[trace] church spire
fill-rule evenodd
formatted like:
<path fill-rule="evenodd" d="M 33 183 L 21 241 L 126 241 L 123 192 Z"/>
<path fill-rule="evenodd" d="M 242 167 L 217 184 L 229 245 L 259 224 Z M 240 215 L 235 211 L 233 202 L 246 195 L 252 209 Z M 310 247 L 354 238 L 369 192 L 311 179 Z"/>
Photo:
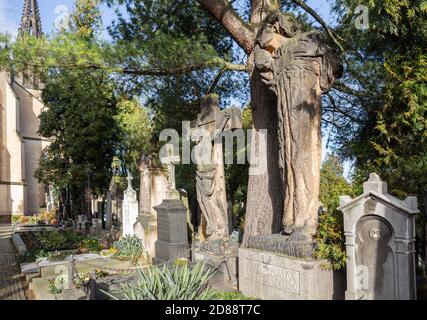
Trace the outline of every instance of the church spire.
<path fill-rule="evenodd" d="M 32 35 L 38 38 L 42 37 L 42 28 L 39 9 L 37 0 L 25 0 L 23 12 L 21 20 L 21 24 L 19 30 L 19 34 L 21 35 L 25 34 Z"/>

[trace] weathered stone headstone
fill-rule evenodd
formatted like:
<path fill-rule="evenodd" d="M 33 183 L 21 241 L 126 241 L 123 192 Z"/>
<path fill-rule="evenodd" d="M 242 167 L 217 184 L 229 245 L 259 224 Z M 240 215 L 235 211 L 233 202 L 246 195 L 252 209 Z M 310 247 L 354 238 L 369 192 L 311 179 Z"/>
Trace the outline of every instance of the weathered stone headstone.
<path fill-rule="evenodd" d="M 138 204 L 136 192 L 132 186 L 132 182 L 133 178 L 128 170 L 128 186 L 124 193 L 123 208 L 123 235 L 126 236 L 128 235 L 131 236 L 135 234 L 134 230 L 134 226 L 137 220 L 138 214 Z"/>
<path fill-rule="evenodd" d="M 77 230 L 81 230 L 84 231 L 84 226 L 87 220 L 87 216 L 85 215 L 78 215 L 77 218 L 76 228 Z"/>
<path fill-rule="evenodd" d="M 100 219 L 92 219 L 92 233 L 95 235 L 99 235 L 102 230 L 102 220 Z"/>
<path fill-rule="evenodd" d="M 387 184 L 381 180 L 377 174 L 371 174 L 369 179 L 364 185 L 364 193 L 355 199 L 345 196 L 341 197 L 341 205 L 339 209 L 344 213 L 344 228 L 346 239 L 346 249 L 348 258 L 347 265 L 347 284 L 346 299 L 353 300 L 411 300 L 416 299 L 415 248 L 415 215 L 419 213 L 416 197 L 410 197 L 402 201 L 390 195 L 387 190 Z"/>
<path fill-rule="evenodd" d="M 86 221 L 83 225 L 83 228 L 82 228 L 84 235 L 89 235 L 91 230 L 91 223 L 90 221 Z"/>
<path fill-rule="evenodd" d="M 155 255 L 155 243 L 157 239 L 157 213 L 154 207 L 161 204 L 166 197 L 168 189 L 168 172 L 166 168 L 164 168 L 154 155 L 149 156 L 143 155 L 139 164 L 140 178 L 140 196 L 139 201 L 140 205 L 138 218 L 134 228 L 135 235 L 143 242 L 148 254 L 153 258 Z"/>
<path fill-rule="evenodd" d="M 158 219 L 157 228 L 158 238 L 155 244 L 155 256 L 154 263 L 156 264 L 171 261 L 182 258 L 189 258 L 189 251 L 187 227 L 186 214 L 186 208 L 181 200 L 175 199 L 165 199 L 161 205 L 155 207 L 157 214 L 157 221 Z"/>

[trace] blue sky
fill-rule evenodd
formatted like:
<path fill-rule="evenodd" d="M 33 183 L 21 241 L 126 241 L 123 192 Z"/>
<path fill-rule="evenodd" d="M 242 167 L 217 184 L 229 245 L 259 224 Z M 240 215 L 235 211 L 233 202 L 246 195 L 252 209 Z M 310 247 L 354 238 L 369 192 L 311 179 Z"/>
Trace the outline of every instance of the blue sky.
<path fill-rule="evenodd" d="M 0 0 L 0 31 L 7 31 L 12 34 L 16 34 L 19 24 L 24 0 Z M 56 20 L 64 13 L 64 9 L 67 8 L 71 11 L 74 1 L 75 0 L 39 0 L 39 4 L 43 27 L 44 32 L 48 33 L 53 27 Z M 330 6 L 327 0 L 309 0 L 308 4 L 314 9 L 327 21 L 331 18 L 329 14 L 330 10 Z M 114 19 L 114 12 L 104 7 L 103 10 L 104 24 L 107 25 Z"/>
<path fill-rule="evenodd" d="M 45 33 L 49 33 L 54 27 L 56 20 L 61 18 L 66 11 L 66 10 L 71 11 L 73 6 L 74 0 L 38 0 L 42 22 L 43 30 Z M 17 33 L 21 17 L 24 0 L 0 0 L 0 32 L 6 31 L 14 35 Z M 103 19 L 106 26 L 114 19 L 114 12 L 103 6 Z"/>

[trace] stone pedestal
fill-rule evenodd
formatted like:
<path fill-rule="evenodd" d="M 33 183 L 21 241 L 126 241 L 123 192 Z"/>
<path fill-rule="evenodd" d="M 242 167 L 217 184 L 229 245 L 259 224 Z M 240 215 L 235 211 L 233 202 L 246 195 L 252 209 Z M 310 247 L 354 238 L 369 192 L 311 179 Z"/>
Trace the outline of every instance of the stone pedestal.
<path fill-rule="evenodd" d="M 204 250 L 196 249 L 193 252 L 193 261 L 203 261 L 208 269 L 212 270 L 216 270 L 216 271 L 210 280 L 209 285 L 214 289 L 218 291 L 222 291 L 226 292 L 236 290 L 238 289 L 238 250 L 237 245 L 236 247 L 226 251 L 223 255 L 216 255 L 212 253 L 208 252 Z"/>
<path fill-rule="evenodd" d="M 285 256 L 280 254 L 261 251 L 253 249 L 241 248 L 239 251 L 239 289 L 245 296 L 267 300 L 344 300 L 345 282 L 344 273 L 325 269 L 323 267 L 326 261 L 318 261 L 308 258 L 304 259 Z"/>
<path fill-rule="evenodd" d="M 189 250 L 187 229 L 186 216 L 186 208 L 181 200 L 175 199 L 165 199 L 161 205 L 155 207 L 157 214 L 157 240 L 155 243 L 155 253 L 154 264 L 164 263 L 170 261 L 181 258 L 189 258 Z"/>

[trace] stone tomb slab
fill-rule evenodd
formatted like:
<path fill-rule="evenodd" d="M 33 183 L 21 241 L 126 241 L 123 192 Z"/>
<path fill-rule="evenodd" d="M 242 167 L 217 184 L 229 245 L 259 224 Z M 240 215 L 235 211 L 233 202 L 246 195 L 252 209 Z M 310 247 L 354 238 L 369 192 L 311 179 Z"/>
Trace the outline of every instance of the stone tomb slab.
<path fill-rule="evenodd" d="M 319 261 L 311 259 L 302 259 L 251 249 L 240 248 L 239 251 L 239 281 L 240 291 L 247 296 L 258 298 L 265 300 L 344 300 L 345 290 L 345 282 L 344 273 L 325 269 L 324 267 L 325 261 Z"/>

